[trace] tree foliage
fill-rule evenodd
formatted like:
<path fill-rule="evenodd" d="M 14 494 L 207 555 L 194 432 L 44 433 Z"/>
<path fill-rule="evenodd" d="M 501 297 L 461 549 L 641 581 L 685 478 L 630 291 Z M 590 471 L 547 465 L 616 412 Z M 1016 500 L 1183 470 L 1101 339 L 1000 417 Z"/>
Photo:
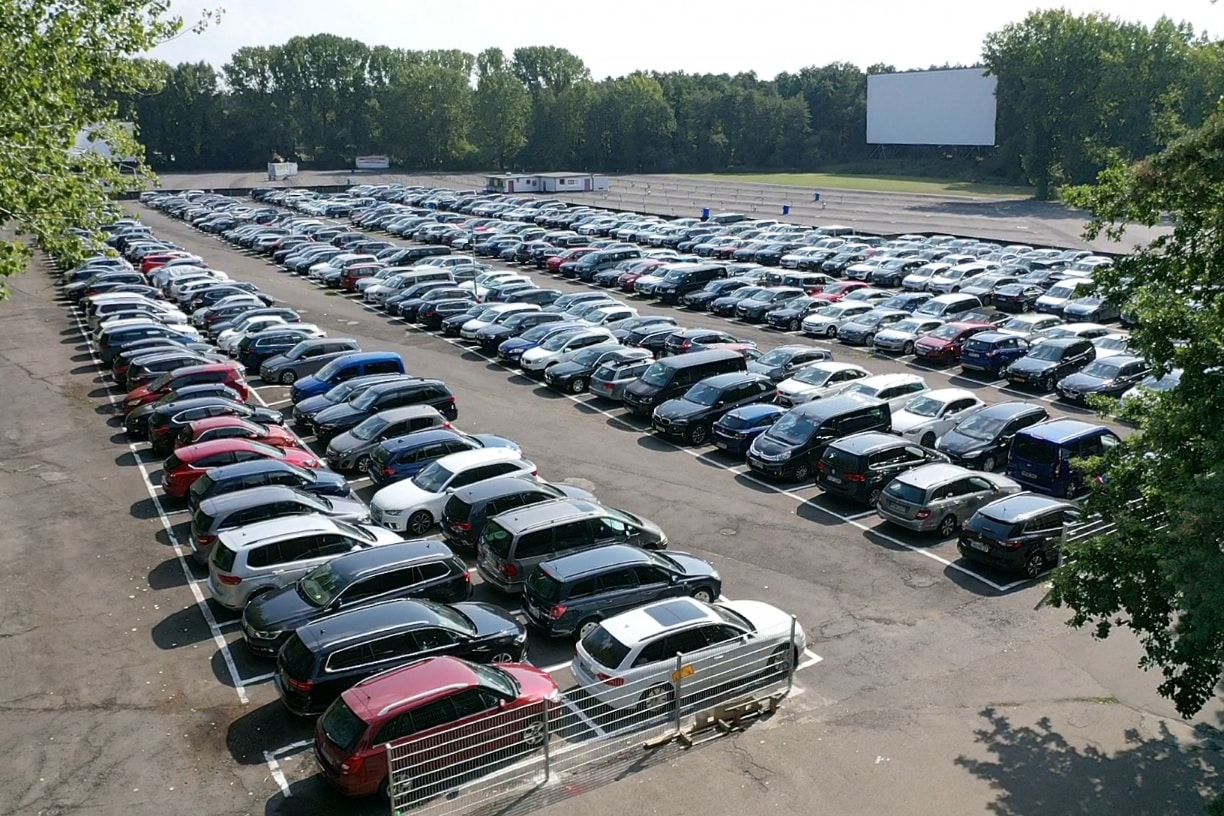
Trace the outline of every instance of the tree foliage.
<path fill-rule="evenodd" d="M 1117 161 L 1101 175 L 1099 185 L 1067 191 L 1068 200 L 1093 212 L 1090 235 L 1104 231 L 1116 237 L 1126 223 L 1158 224 L 1167 219 L 1174 224 L 1171 233 L 1125 257 L 1099 278 L 1103 293 L 1137 317 L 1139 324 L 1132 334 L 1133 346 L 1161 372 L 1181 370 L 1179 386 L 1128 406 L 1125 413 L 1138 430 L 1096 466 L 1109 477 L 1095 488 L 1087 507 L 1117 525 L 1114 531 L 1071 546 L 1068 564 L 1055 575 L 1052 600 L 1073 610 L 1072 625 L 1092 625 L 1100 638 L 1120 626 L 1134 630 L 1144 646 L 1143 667 L 1159 669 L 1164 677 L 1158 688 L 1188 718 L 1214 696 L 1224 668 L 1224 541 L 1217 513 L 1224 504 L 1224 427 L 1219 420 L 1224 414 L 1224 108 L 1222 104 L 1204 125 L 1174 141 L 1159 154 L 1131 166 Z"/>
<path fill-rule="evenodd" d="M 0 39 L 0 63 L 5 73 L 0 103 L 0 228 L 35 237 L 43 247 L 71 261 L 80 252 L 79 242 L 68 233 L 69 226 L 92 228 L 104 216 L 110 190 L 126 181 L 114 163 L 96 152 L 72 153 L 77 134 L 88 129 L 112 146 L 115 155 L 141 155 L 132 135 L 114 123 L 116 94 L 137 97 L 168 78 L 156 63 L 132 59 L 182 31 L 182 20 L 169 14 L 166 0 L 0 0 L 4 34 Z M 0 280 L 24 269 L 28 256 L 28 243 L 19 239 L 0 242 Z"/>

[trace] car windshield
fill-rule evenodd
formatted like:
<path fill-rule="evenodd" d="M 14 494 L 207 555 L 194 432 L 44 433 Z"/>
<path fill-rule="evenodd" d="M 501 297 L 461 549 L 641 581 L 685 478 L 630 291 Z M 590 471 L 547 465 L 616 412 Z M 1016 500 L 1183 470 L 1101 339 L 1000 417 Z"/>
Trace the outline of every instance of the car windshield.
<path fill-rule="evenodd" d="M 619 668 L 631 650 L 600 624 L 583 639 L 580 644 L 590 657 L 603 667 L 613 669 Z"/>
<path fill-rule="evenodd" d="M 1182 371 L 1178 370 L 1174 370 L 1162 377 L 1150 376 L 1140 384 L 1142 388 L 1149 390 L 1162 392 L 1171 390 L 1179 384 Z"/>
<path fill-rule="evenodd" d="M 342 698 L 336 700 L 327 710 L 321 719 L 319 728 L 328 739 L 343 751 L 347 752 L 353 749 L 367 729 L 367 723 L 355 714 Z"/>
<path fill-rule="evenodd" d="M 517 314 L 512 314 L 503 321 L 504 326 L 509 329 L 516 329 L 522 325 L 526 319 L 527 313 L 519 313 Z"/>
<path fill-rule="evenodd" d="M 770 366 L 779 366 L 784 365 L 789 361 L 793 354 L 792 352 L 785 349 L 775 349 L 766 353 L 759 358 L 757 362 L 763 365 Z"/>
<path fill-rule="evenodd" d="M 318 372 L 314 375 L 317 380 L 327 380 L 336 374 L 342 367 L 344 363 L 344 358 L 339 358 L 328 363 L 318 370 Z"/>
<path fill-rule="evenodd" d="M 933 331 L 930 336 L 940 339 L 952 339 L 956 337 L 961 333 L 962 329 L 954 325 L 949 324 L 940 327 Z"/>
<path fill-rule="evenodd" d="M 332 603 L 345 587 L 342 577 L 335 572 L 329 562 L 320 565 L 299 580 L 297 587 L 298 594 L 309 603 L 320 608 L 325 607 Z"/>
<path fill-rule="evenodd" d="M 350 404 L 354 409 L 362 411 L 368 410 L 375 405 L 380 395 L 378 391 L 372 388 L 365 390 L 354 398 L 350 400 Z"/>
<path fill-rule="evenodd" d="M 836 318 L 843 317 L 846 313 L 844 309 L 840 308 L 836 305 L 828 305 L 816 311 L 815 314 L 823 317 Z"/>
<path fill-rule="evenodd" d="M 454 477 L 454 473 L 436 461 L 424 468 L 411 479 L 412 484 L 424 491 L 430 493 L 439 493 L 450 480 Z"/>
<path fill-rule="evenodd" d="M 954 430 L 963 435 L 981 441 L 989 441 L 994 439 L 1005 425 L 1007 419 L 997 418 L 982 414 L 975 414 L 957 425 Z"/>
<path fill-rule="evenodd" d="M 800 445 L 806 442 L 816 430 L 816 425 L 806 416 L 796 413 L 788 413 L 778 420 L 768 433 L 770 437 L 786 444 L 795 445 Z"/>
<path fill-rule="evenodd" d="M 1061 344 L 1050 343 L 1038 343 L 1028 352 L 1028 358 L 1041 361 L 1058 361 L 1062 359 L 1065 349 Z"/>
<path fill-rule="evenodd" d="M 501 312 L 501 310 L 494 308 L 489 308 L 481 312 L 475 319 L 482 322 L 492 322 Z"/>
<path fill-rule="evenodd" d="M 545 351 L 556 351 L 560 350 L 568 343 L 572 336 L 569 332 L 561 332 L 556 335 L 551 337 L 542 343 L 541 346 Z"/>
<path fill-rule="evenodd" d="M 531 342 L 537 342 L 548 334 L 552 327 L 545 323 L 527 330 L 520 336 L 524 341 Z"/>
<path fill-rule="evenodd" d="M 520 690 L 517 681 L 510 675 L 504 671 L 493 666 L 470 663 L 466 666 L 479 677 L 482 685 L 495 690 L 503 699 L 514 699 L 519 696 Z"/>
<path fill-rule="evenodd" d="M 592 348 L 584 350 L 575 356 L 572 361 L 582 366 L 593 366 L 606 351 L 605 349 Z"/>
<path fill-rule="evenodd" d="M 1083 370 L 1083 374 L 1090 377 L 1106 380 L 1111 380 L 1117 377 L 1121 364 L 1112 360 L 1106 359 L 1093 362 Z"/>
<path fill-rule="evenodd" d="M 912 504 L 920 504 L 924 503 L 926 492 L 924 489 L 906 483 L 899 478 L 894 478 L 885 488 L 885 494 L 892 498 Z"/>
<path fill-rule="evenodd" d="M 684 400 L 690 402 L 700 405 L 707 406 L 711 406 L 715 404 L 721 396 L 722 390 L 705 383 L 698 383 L 689 389 L 684 395 Z"/>
<path fill-rule="evenodd" d="M 373 439 L 385 428 L 389 425 L 388 421 L 377 415 L 367 419 L 356 426 L 350 433 L 356 439 L 363 441 L 368 441 Z"/>
<path fill-rule="evenodd" d="M 1119 351 L 1124 351 L 1128 350 L 1128 339 L 1121 337 L 1110 337 L 1106 336 L 1094 341 L 1094 345 L 1099 349 Z"/>
<path fill-rule="evenodd" d="M 811 385 L 820 386 L 825 385 L 833 372 L 824 369 L 818 366 L 811 366 L 800 369 L 795 375 L 794 379 L 799 382 Z"/>
<path fill-rule="evenodd" d="M 149 384 L 148 389 L 151 392 L 162 391 L 173 380 L 173 371 L 160 375 Z"/>
<path fill-rule="evenodd" d="M 945 403 L 937 399 L 926 396 L 919 396 L 906 403 L 903 410 L 913 415 L 930 418 L 938 417 Z"/>
<path fill-rule="evenodd" d="M 890 331 L 905 333 L 916 333 L 920 331 L 924 322 L 917 320 L 902 320 L 895 323 L 890 327 Z"/>
<path fill-rule="evenodd" d="M 668 384 L 669 379 L 668 375 L 669 367 L 661 363 L 654 363 L 640 376 L 644 383 L 653 387 L 662 387 Z"/>

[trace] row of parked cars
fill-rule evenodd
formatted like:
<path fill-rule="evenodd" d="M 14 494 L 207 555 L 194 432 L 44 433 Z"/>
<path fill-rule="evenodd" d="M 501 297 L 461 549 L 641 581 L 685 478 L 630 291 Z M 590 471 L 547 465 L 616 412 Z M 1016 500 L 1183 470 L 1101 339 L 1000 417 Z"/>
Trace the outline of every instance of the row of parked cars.
<path fill-rule="evenodd" d="M 284 706 L 296 715 L 317 716 L 316 753 L 325 778 L 347 795 L 387 792 L 386 744 L 427 744 L 457 728 L 486 728 L 507 712 L 557 706 L 559 691 L 549 674 L 526 663 L 529 627 L 551 637 L 577 637 L 573 674 L 606 708 L 657 716 L 677 655 L 695 644 L 724 656 L 739 655 L 728 682 L 758 679 L 759 667 L 783 654 L 793 667 L 807 640 L 788 615 L 761 602 L 721 602 L 721 577 L 709 562 L 669 550 L 667 536 L 647 518 L 603 504 L 587 490 L 543 480 L 511 439 L 459 431 L 457 398 L 442 381 L 412 376 L 396 351 L 363 351 L 354 338 L 333 338 L 249 284 L 237 282 L 129 218 L 108 227 L 110 252 L 63 273 L 64 294 L 78 304 L 96 353 L 125 394 L 120 403 L 125 431 L 165 457 L 159 477 L 167 501 L 183 502 L 192 515 L 188 539 L 194 560 L 208 569 L 207 588 L 218 605 L 241 613 L 243 638 L 252 654 L 276 661 L 275 684 Z M 286 414 L 253 404 L 249 375 L 292 370 L 267 381 L 290 383 L 292 408 Z M 482 580 L 507 598 L 521 596 L 523 613 L 513 614 L 501 605 L 474 602 L 470 553 Z M 494 759 L 540 746 L 544 733 L 524 727 L 522 733 L 489 744 Z M 421 756 L 419 772 L 436 775 L 485 756 L 468 750 L 461 756 Z M 369 504 L 357 497 L 346 474 L 367 473 L 378 487 Z M 316 436 L 314 452 L 293 427 Z"/>
<path fill-rule="evenodd" d="M 966 558 L 1035 575 L 1056 562 L 1059 534 L 1025 539 L 1024 546 L 1013 546 L 1021 537 L 1001 538 L 989 548 L 973 532 L 995 505 L 1013 515 L 1010 526 L 995 518 L 994 531 L 1028 525 L 1030 512 L 1064 513 L 1058 518 L 1069 521 L 1078 510 L 1064 498 L 1081 493 L 1086 479 L 1070 463 L 1118 442 L 1110 429 L 1075 420 L 1052 420 L 1040 403 L 1016 402 L 988 405 L 965 389 L 931 389 L 920 376 L 907 374 L 874 375 L 862 366 L 834 361 L 827 350 L 796 344 L 762 352 L 744 341 L 717 331 L 680 329 L 671 318 L 623 312 L 634 308 L 595 291 L 564 294 L 527 283 L 514 288 L 521 293 L 549 293 L 547 304 L 494 300 L 496 282 L 515 273 L 487 272 L 474 275 L 469 308 L 433 326 L 423 319 L 415 322 L 474 343 L 554 387 L 620 401 L 628 411 L 649 419 L 653 432 L 690 444 L 709 444 L 744 457 L 750 469 L 763 477 L 802 481 L 812 479 L 829 494 L 870 505 L 891 524 L 950 537 L 960 532 L 959 547 Z M 1014 323 L 1002 332 L 999 319 L 975 302 L 966 341 L 998 334 L 1023 340 Z M 296 235 L 329 227 L 291 213 L 277 217 L 276 226 Z M 666 338 L 655 351 L 641 343 L 644 329 Z M 1065 339 L 1029 334 L 1034 348 Z M 704 265 L 675 264 L 673 271 L 690 272 Z M 911 295 L 906 298 L 922 305 L 936 298 Z M 1023 492 L 1026 501 L 1006 503 L 1002 500 Z M 1091 345 L 1091 338 L 1072 333 L 1068 336 Z M 352 217 L 360 222 L 367 210 L 356 209 Z M 263 225 L 248 225 L 249 234 L 258 234 Z M 420 266 L 400 274 L 421 274 Z M 221 201 L 220 208 L 244 206 Z M 460 281 L 429 281 L 454 286 Z M 229 240 L 250 240 L 231 233 Z M 1018 315 L 1028 322 L 1040 316 Z"/>

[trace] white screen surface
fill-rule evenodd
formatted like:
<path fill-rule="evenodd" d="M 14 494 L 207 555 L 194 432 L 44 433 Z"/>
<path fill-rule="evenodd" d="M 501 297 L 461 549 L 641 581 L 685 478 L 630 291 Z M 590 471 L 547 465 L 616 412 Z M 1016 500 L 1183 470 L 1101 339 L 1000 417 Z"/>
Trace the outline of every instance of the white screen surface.
<path fill-rule="evenodd" d="M 866 140 L 868 144 L 903 145 L 995 146 L 996 103 L 995 92 L 998 78 L 984 75 L 984 69 L 974 68 L 872 75 L 867 76 Z"/>

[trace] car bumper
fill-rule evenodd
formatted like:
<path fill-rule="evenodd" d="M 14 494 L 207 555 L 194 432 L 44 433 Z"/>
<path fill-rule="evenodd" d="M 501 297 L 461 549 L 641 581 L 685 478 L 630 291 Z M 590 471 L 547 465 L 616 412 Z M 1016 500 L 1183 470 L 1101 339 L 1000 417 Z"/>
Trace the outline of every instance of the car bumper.
<path fill-rule="evenodd" d="M 389 515 L 384 511 L 375 505 L 370 505 L 370 518 L 372 522 L 390 530 L 401 533 L 406 531 L 408 515 L 403 513 L 397 515 Z"/>
<path fill-rule="evenodd" d="M 789 460 L 782 462 L 771 462 L 762 460 L 749 454 L 747 457 L 746 462 L 750 470 L 770 477 L 779 478 L 786 478 L 793 470 L 793 462 Z"/>
<path fill-rule="evenodd" d="M 917 532 L 934 532 L 938 527 L 940 519 L 932 515 L 920 520 L 901 516 L 889 511 L 885 505 L 879 505 L 876 510 L 879 517 L 892 524 L 902 528 Z"/>

